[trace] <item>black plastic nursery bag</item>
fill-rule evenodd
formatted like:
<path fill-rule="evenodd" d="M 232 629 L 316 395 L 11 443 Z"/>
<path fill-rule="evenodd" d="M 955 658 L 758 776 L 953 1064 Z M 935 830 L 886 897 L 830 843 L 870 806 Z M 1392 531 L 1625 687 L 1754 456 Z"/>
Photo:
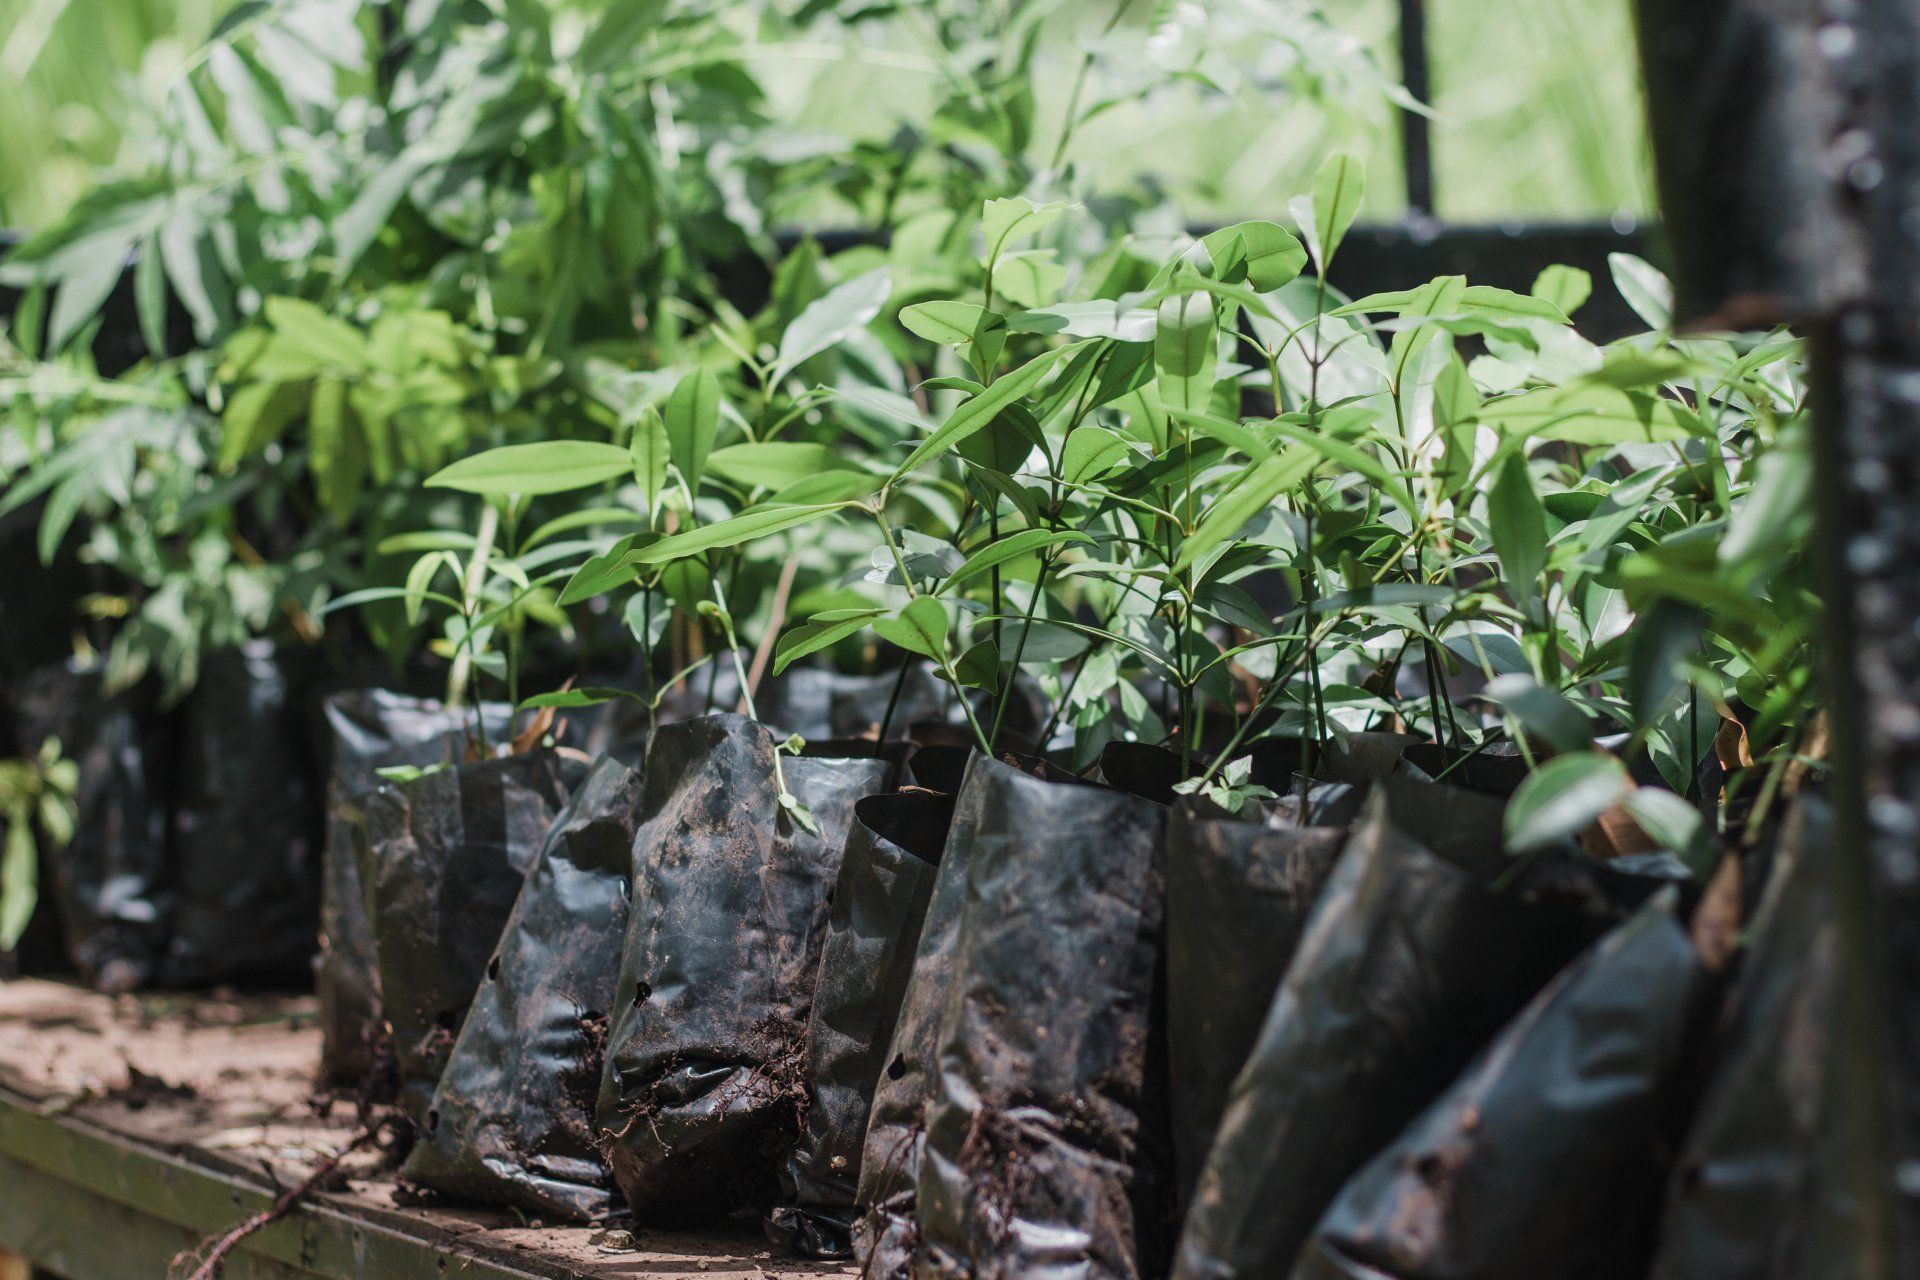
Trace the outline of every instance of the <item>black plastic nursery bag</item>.
<path fill-rule="evenodd" d="M 1180 1280 L 1262 1280 L 1285 1275 L 1315 1223 L 1343 1182 L 1449 1084 L 1480 1046 L 1593 936 L 1576 912 L 1530 904 L 1521 893 L 1494 894 L 1482 883 L 1502 860 L 1470 794 L 1429 786 L 1408 790 L 1405 810 L 1432 810 L 1421 831 L 1446 857 L 1405 834 L 1389 816 L 1388 787 L 1376 790 L 1342 853 L 1276 993 L 1250 1057 L 1231 1087 L 1215 1143 L 1203 1166 L 1180 1239 L 1174 1274 Z"/>
<path fill-rule="evenodd" d="M 1282 976 L 1348 836 L 1342 827 L 1271 825 L 1256 808 L 1246 819 L 1204 816 L 1192 802 L 1174 806 L 1167 834 L 1167 1020 L 1173 1137 L 1180 1205 L 1187 1203 L 1212 1142 L 1233 1081 L 1252 1048 Z"/>
<path fill-rule="evenodd" d="M 633 842 L 642 793 L 640 773 L 614 757 L 599 759 L 549 829 L 473 1000 L 433 1097 L 425 1132 L 404 1166 L 406 1179 L 447 1194 L 583 1221 L 605 1216 L 614 1206 L 614 1184 L 599 1147 L 594 1113 L 628 910 Z"/>
<path fill-rule="evenodd" d="M 849 1258 L 862 1154 L 876 1082 L 880 1079 L 913 969 L 915 947 L 928 908 L 954 808 L 954 797 L 922 789 L 859 800 L 833 893 L 817 988 L 807 1031 L 807 1112 L 799 1143 L 781 1167 L 781 1202 L 766 1217 L 768 1237 L 803 1256 Z"/>
<path fill-rule="evenodd" d="M 303 698 L 304 656 L 254 641 L 206 657 L 196 687 L 184 705 L 171 856 L 175 910 L 159 980 L 169 986 L 197 986 L 221 981 L 304 982 L 311 977 L 319 913 L 322 818 Z"/>
<path fill-rule="evenodd" d="M 381 1031 L 380 987 L 355 845 L 364 838 L 360 800 L 382 782 L 378 770 L 391 767 L 447 765 L 461 761 L 474 718 L 472 710 L 450 709 L 438 702 L 371 688 L 341 692 L 324 700 L 329 757 L 322 866 L 320 940 L 316 984 L 322 1033 L 322 1077 L 338 1083 L 360 1082 L 372 1069 Z M 491 705 L 485 709 L 487 732 L 495 735 L 505 725 L 506 708 Z"/>
<path fill-rule="evenodd" d="M 555 817 L 568 798 L 559 758 L 549 750 L 436 769 L 412 780 L 384 785 L 364 799 L 364 841 L 357 849 L 386 1022 L 391 1029 L 403 1104 L 416 1123 L 426 1126 L 434 1090 L 527 875 Z"/>
<path fill-rule="evenodd" d="M 1164 1261 L 1171 1185 L 1157 1001 L 1162 942 L 1164 808 L 1104 786 L 1052 784 L 1001 761 L 975 758 L 960 806 L 974 809 L 954 986 L 940 1025 L 937 1090 L 928 1112 L 918 1186 L 920 1235 L 915 1274 L 924 1280 L 1052 1275 L 1128 1280 L 1157 1274 Z"/>
<path fill-rule="evenodd" d="M 789 791 L 811 811 L 814 832 L 779 807 L 775 768 L 777 741 L 770 730 L 739 715 L 712 715 L 658 729 L 647 750 L 642 818 L 634 843 L 634 887 L 598 1109 L 618 1185 L 642 1222 L 711 1219 L 770 1199 L 779 1160 L 797 1138 L 805 1100 L 805 1035 L 833 885 L 856 800 L 887 789 L 898 767 L 886 758 L 784 757 L 779 764 Z"/>
<path fill-rule="evenodd" d="M 1691 1049 L 1711 978 L 1673 912 L 1677 895 L 1670 890 L 1619 926 L 1545 989 L 1445 1093 L 1344 1187 L 1317 1227 L 1292 1276 L 1300 1280 L 1615 1280 L 1644 1274 L 1665 1171 L 1691 1096 Z"/>
<path fill-rule="evenodd" d="M 78 770 L 75 831 L 71 842 L 52 859 L 51 898 L 59 910 L 68 956 L 85 981 L 103 991 L 122 992 L 150 985 L 158 972 L 171 923 L 172 899 L 168 884 L 165 787 L 156 772 L 168 757 L 161 724 L 135 693 L 106 694 L 100 669 L 76 661 L 34 669 L 10 692 L 16 737 L 22 750 L 35 751 L 48 736 L 55 737 Z"/>

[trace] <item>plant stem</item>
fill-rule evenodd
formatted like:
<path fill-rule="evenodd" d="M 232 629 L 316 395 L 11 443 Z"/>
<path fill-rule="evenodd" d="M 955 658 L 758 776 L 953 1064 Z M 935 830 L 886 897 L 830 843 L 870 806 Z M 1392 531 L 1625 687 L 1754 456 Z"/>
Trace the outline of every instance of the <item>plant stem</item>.
<path fill-rule="evenodd" d="M 489 501 L 484 505 L 476 534 L 476 544 L 462 583 L 464 613 L 470 620 L 475 611 L 474 606 L 484 583 L 485 573 L 499 529 L 499 510 Z M 449 676 L 446 702 L 449 709 L 459 709 L 472 667 L 471 633 L 456 653 Z M 479 735 L 484 746 L 484 725 L 479 728 Z"/>

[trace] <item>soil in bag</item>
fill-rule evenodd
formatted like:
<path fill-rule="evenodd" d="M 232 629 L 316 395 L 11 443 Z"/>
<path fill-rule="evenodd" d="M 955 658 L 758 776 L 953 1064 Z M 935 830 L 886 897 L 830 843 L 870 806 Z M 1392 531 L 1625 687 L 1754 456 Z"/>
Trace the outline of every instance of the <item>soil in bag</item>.
<path fill-rule="evenodd" d="M 1285 1275 L 1316 1221 L 1347 1178 L 1437 1096 L 1495 1031 L 1596 935 L 1600 926 L 1585 900 L 1554 890 L 1537 900 L 1521 885 L 1497 894 L 1485 886 L 1507 865 L 1498 848 L 1498 803 L 1456 789 L 1405 783 L 1376 789 L 1338 860 L 1275 994 L 1251 1054 L 1233 1083 L 1182 1231 L 1174 1273 L 1178 1280 L 1262 1280 Z M 1406 834 L 1400 824 L 1422 832 L 1426 845 Z"/>
<path fill-rule="evenodd" d="M 1873 1167 L 1856 1149 L 1859 1135 L 1832 1104 L 1837 1097 L 1849 1098 L 1855 1109 L 1874 1086 L 1852 1082 L 1855 1053 L 1841 1030 L 1840 935 L 1835 910 L 1835 837 L 1831 813 L 1820 799 L 1803 795 L 1784 825 L 1732 999 L 1717 1035 L 1717 1059 L 1675 1166 L 1651 1275 L 1657 1280 L 1728 1280 L 1813 1274 L 1824 1263 L 1834 1275 L 1867 1275 L 1874 1269 L 1854 1252 L 1874 1235 L 1862 1218 L 1872 1197 L 1855 1194 L 1833 1173 Z M 1821 1157 L 1836 1149 L 1844 1154 L 1831 1162 Z"/>
<path fill-rule="evenodd" d="M 1344 1187 L 1315 1230 L 1293 1274 L 1294 1280 L 1615 1280 L 1644 1274 L 1664 1175 L 1692 1096 L 1699 1021 L 1713 981 L 1673 911 L 1677 895 L 1669 891 L 1619 926 L 1548 986 L 1445 1093 Z"/>
<path fill-rule="evenodd" d="M 646 1223 L 710 1219 L 770 1201 L 779 1161 L 797 1138 L 805 1100 L 804 1038 L 834 881 L 857 799 L 889 789 L 899 765 L 886 757 L 785 756 L 778 764 L 788 790 L 810 813 L 811 830 L 779 802 L 774 733 L 748 718 L 726 713 L 660 728 L 646 754 L 642 818 L 634 840 L 634 887 L 598 1109 L 617 1183 L 636 1214 Z"/>
<path fill-rule="evenodd" d="M 928 1110 L 918 1185 L 919 1242 L 914 1274 L 924 1280 L 1070 1274 L 1088 1280 L 1133 1280 L 1162 1271 L 1168 1237 L 1171 1176 L 1165 1109 L 1165 1063 L 1160 1032 L 1164 809 L 1150 801 L 1102 786 L 1052 784 L 999 761 L 976 759 L 966 785 L 978 789 L 954 983 L 940 1026 L 936 1093 Z"/>
<path fill-rule="evenodd" d="M 1232 1082 L 1252 1049 L 1282 976 L 1348 836 L 1341 826 L 1296 826 L 1253 810 L 1248 819 L 1208 816 L 1196 802 L 1183 802 L 1172 809 L 1167 834 L 1167 1030 L 1178 1205 L 1184 1209 L 1212 1143 Z"/>
<path fill-rule="evenodd" d="M 446 1194 L 582 1221 L 603 1217 L 614 1208 L 614 1184 L 599 1147 L 594 1112 L 628 909 L 633 840 L 641 803 L 641 774 L 617 758 L 599 759 L 549 829 L 471 1004 L 433 1097 L 424 1133 L 406 1161 L 407 1180 Z"/>
<path fill-rule="evenodd" d="M 322 1078 L 338 1084 L 366 1085 L 383 1042 L 380 988 L 355 846 L 363 840 L 361 800 L 381 783 L 381 768 L 447 766 L 462 759 L 476 718 L 470 709 L 450 709 L 440 702 L 367 687 L 327 696 L 321 709 L 326 728 L 328 767 L 316 985 L 322 1034 Z M 487 734 L 496 738 L 506 722 L 506 708 L 491 704 L 485 710 Z"/>
<path fill-rule="evenodd" d="M 833 892 L 817 987 L 807 1031 L 807 1111 L 799 1143 L 780 1168 L 781 1201 L 765 1218 L 768 1238 L 798 1254 L 819 1258 L 850 1258 L 857 1189 L 870 1110 L 913 970 L 915 948 L 932 894 L 954 807 L 954 797 L 921 789 L 859 800 Z"/>
<path fill-rule="evenodd" d="M 434 770 L 408 781 L 384 785 L 364 798 L 362 838 L 356 849 L 387 1024 L 391 1030 L 402 1104 L 417 1125 L 426 1126 L 433 1093 L 525 879 L 568 792 L 559 757 L 543 750 Z"/>
<path fill-rule="evenodd" d="M 302 983 L 310 979 L 318 932 L 322 820 L 303 699 L 308 662 L 304 655 L 255 641 L 208 656 L 183 710 L 171 857 L 175 910 L 159 980 L 168 986 L 199 986 L 217 982 Z"/>
<path fill-rule="evenodd" d="M 982 756 L 966 754 L 956 757 L 954 748 L 934 745 L 917 751 L 910 766 L 918 780 L 952 779 L 955 758 L 965 760 L 956 784 L 955 808 L 912 960 L 911 972 L 882 1070 L 877 1080 L 861 1158 L 856 1201 L 861 1215 L 854 1226 L 854 1256 L 870 1280 L 908 1280 L 918 1242 L 917 1192 L 927 1108 L 935 1092 L 940 1025 L 954 991 L 962 910 L 966 892 L 966 866 L 997 775 Z M 1008 755 L 1000 763 L 1054 782 L 1072 782 L 1074 776 L 1042 761 Z"/>
<path fill-rule="evenodd" d="M 138 692 L 107 694 L 100 669 L 75 661 L 31 671 L 10 693 L 16 740 L 34 750 L 48 737 L 58 738 L 64 755 L 77 765 L 76 826 L 71 842 L 54 857 L 50 897 L 58 909 L 68 958 L 85 982 L 106 992 L 126 992 L 150 985 L 156 979 L 171 923 L 165 787 L 156 767 L 169 757 L 167 727 Z"/>

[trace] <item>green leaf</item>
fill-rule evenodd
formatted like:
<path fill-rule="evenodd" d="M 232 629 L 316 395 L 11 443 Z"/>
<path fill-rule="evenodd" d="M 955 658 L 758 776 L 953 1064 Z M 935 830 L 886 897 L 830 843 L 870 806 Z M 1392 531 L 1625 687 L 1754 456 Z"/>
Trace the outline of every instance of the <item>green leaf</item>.
<path fill-rule="evenodd" d="M 1310 247 L 1319 270 L 1324 274 L 1356 217 L 1364 196 L 1366 177 L 1364 163 L 1357 157 L 1347 153 L 1336 153 L 1328 158 L 1317 171 L 1312 190 L 1312 220 L 1310 236 Z"/>
<path fill-rule="evenodd" d="M 405 615 L 408 626 L 418 625 L 419 617 L 433 580 L 441 568 L 449 568 L 456 582 L 460 580 L 462 569 L 460 562 L 449 550 L 429 551 L 418 559 L 409 571 L 406 582 Z"/>
<path fill-rule="evenodd" d="M 1556 757 L 1527 776 L 1514 793 L 1504 816 L 1505 833 L 1510 852 L 1525 853 L 1576 838 L 1633 786 L 1626 771 L 1616 758 L 1597 752 L 1585 751 Z"/>
<path fill-rule="evenodd" d="M 36 845 L 24 812 L 0 815 L 6 826 L 4 857 L 0 857 L 0 951 L 12 951 L 18 946 L 37 905 L 37 862 Z"/>
<path fill-rule="evenodd" d="M 630 691 L 614 687 L 593 686 L 561 690 L 528 697 L 520 703 L 519 710 L 550 708 L 569 709 L 598 705 L 620 699 L 644 703 L 645 699 Z"/>
<path fill-rule="evenodd" d="M 810 522 L 837 511 L 859 506 L 857 502 L 841 501 L 831 503 L 764 506 L 750 509 L 732 518 L 669 536 L 647 546 L 636 548 L 627 555 L 628 564 L 656 564 L 679 560 L 711 550 L 730 547 Z"/>
<path fill-rule="evenodd" d="M 881 267 L 839 285 L 806 307 L 785 330 L 769 380 L 776 385 L 804 361 L 834 346 L 868 325 L 879 313 L 891 290 L 890 271 Z"/>
<path fill-rule="evenodd" d="M 265 299 L 264 311 L 279 343 L 288 350 L 310 360 L 319 368 L 329 368 L 344 372 L 361 372 L 372 365 L 366 338 L 351 325 L 330 315 L 312 303 L 297 298 L 276 296 Z"/>
<path fill-rule="evenodd" d="M 671 456 L 690 492 L 696 492 L 718 432 L 721 389 L 717 376 L 710 369 L 700 368 L 680 379 L 666 402 L 664 417 Z"/>
<path fill-rule="evenodd" d="M 664 419 L 654 407 L 648 405 L 634 424 L 630 445 L 631 466 L 635 480 L 650 511 L 658 507 L 659 496 L 666 486 L 670 447 Z"/>
<path fill-rule="evenodd" d="M 1520 294 L 1490 286 L 1468 285 L 1460 293 L 1458 305 L 1463 313 L 1502 319 L 1537 319 L 1559 324 L 1571 323 L 1565 313 L 1551 301 L 1536 296 Z"/>
<path fill-rule="evenodd" d="M 1508 437 L 1561 441 L 1584 446 L 1607 446 L 1630 443 L 1675 443 L 1705 434 L 1697 419 L 1676 401 L 1593 381 L 1582 381 L 1491 400 L 1480 408 L 1479 421 Z"/>
<path fill-rule="evenodd" d="M 611 444 L 586 441 L 549 441 L 536 443 L 503 446 L 466 457 L 437 472 L 425 482 L 428 487 L 441 487 L 484 496 L 553 494 L 594 487 L 629 474 L 634 463 L 630 451 Z"/>
<path fill-rule="evenodd" d="M 944 607 L 931 596 L 919 596 L 908 602 L 895 617 L 881 617 L 870 624 L 880 637 L 908 651 L 941 663 L 945 659 L 948 628 L 948 617 Z"/>
<path fill-rule="evenodd" d="M 1533 737 L 1558 752 L 1582 751 L 1592 746 L 1593 728 L 1591 720 L 1558 691 L 1539 684 L 1528 675 L 1508 674 L 1497 677 L 1488 685 L 1487 695 L 1502 706 Z"/>
<path fill-rule="evenodd" d="M 1255 290 L 1264 294 L 1280 288 L 1298 276 L 1309 255 L 1296 236 L 1276 224 L 1265 221 L 1248 221 L 1222 228 L 1203 237 L 1202 242 L 1213 261 L 1217 277 L 1228 281 L 1238 278 L 1236 273 L 1243 269 L 1245 277 Z"/>
<path fill-rule="evenodd" d="M 1591 295 L 1592 281 L 1591 274 L 1580 268 L 1555 263 L 1547 267 L 1537 276 L 1531 290 L 1533 295 L 1552 304 L 1567 316 L 1573 315 Z"/>
<path fill-rule="evenodd" d="M 1002 538 L 973 553 L 940 584 L 939 592 L 944 593 L 969 581 L 993 567 L 1054 546 L 1070 543 L 1092 543 L 1092 538 L 1075 531 L 1054 531 L 1043 529 L 1027 529 Z"/>
<path fill-rule="evenodd" d="M 616 541 L 607 551 L 593 557 L 578 569 L 562 590 L 555 603 L 562 607 L 570 606 L 596 597 L 634 580 L 635 570 L 628 557 L 634 548 L 652 535 L 628 535 Z"/>
<path fill-rule="evenodd" d="M 1081 426 L 1070 434 L 1063 445 L 1060 464 L 1060 478 L 1070 484 L 1083 484 L 1109 470 L 1130 451 L 1128 442 L 1117 434 L 1099 427 Z"/>
<path fill-rule="evenodd" d="M 1155 313 L 1143 307 L 1123 305 L 1117 301 L 1099 300 L 1068 302 L 1016 313 L 1006 318 L 1005 327 L 1013 333 L 1064 334 L 1074 337 L 1103 337 L 1126 343 L 1152 342 L 1155 328 Z"/>
<path fill-rule="evenodd" d="M 817 615 L 802 626 L 788 631 L 780 638 L 773 667 L 774 674 L 779 675 L 794 661 L 825 649 L 862 630 L 875 619 L 884 616 L 885 611 L 880 609 L 857 609 L 853 610 L 837 610 Z"/>
<path fill-rule="evenodd" d="M 988 425 L 1008 406 L 1032 391 L 1056 364 L 1097 340 L 1085 340 L 1045 352 L 1004 376 L 958 407 L 944 423 L 916 447 L 892 475 L 896 481 L 937 456 L 955 447 L 967 437 Z"/>
<path fill-rule="evenodd" d="M 983 208 L 982 229 L 990 260 L 997 258 L 1007 245 L 1036 234 L 1073 207 L 1070 203 L 1058 201 L 1037 205 L 1022 196 L 987 200 Z"/>
<path fill-rule="evenodd" d="M 712 472 L 733 482 L 751 487 L 782 488 L 827 471 L 846 470 L 834 448 L 823 444 L 773 441 L 733 445 L 713 451 L 706 462 Z"/>
<path fill-rule="evenodd" d="M 954 346 L 980 342 L 989 335 L 1005 327 L 1006 317 L 975 304 L 956 301 L 933 301 L 904 307 L 899 314 L 900 324 L 916 335 L 933 343 Z"/>
<path fill-rule="evenodd" d="M 1488 521 L 1494 547 L 1510 594 L 1533 615 L 1541 608 L 1538 582 L 1547 560 L 1545 513 L 1523 454 L 1515 453 L 1506 457 L 1488 493 Z"/>
<path fill-rule="evenodd" d="M 1154 349 L 1158 396 L 1168 410 L 1204 411 L 1210 402 L 1216 377 L 1217 352 L 1215 312 L 1209 295 L 1195 292 L 1168 298 L 1159 304 Z"/>
<path fill-rule="evenodd" d="M 1708 833 L 1698 808 L 1673 792 L 1653 787 L 1637 787 L 1625 798 L 1625 807 L 1638 825 L 1658 847 L 1672 851 L 1685 862 L 1698 878 L 1705 879 L 1712 872 L 1712 854 Z"/>
<path fill-rule="evenodd" d="M 1673 290 L 1670 283 L 1663 274 L 1639 257 L 1624 253 L 1611 253 L 1608 258 L 1609 266 L 1616 287 L 1626 302 L 1652 330 L 1664 331 L 1672 325 Z"/>
<path fill-rule="evenodd" d="M 1298 486 L 1312 471 L 1317 462 L 1313 452 L 1298 445 L 1293 445 L 1259 463 L 1230 490 L 1210 506 L 1191 535 L 1182 545 L 1174 567 L 1176 572 L 1185 571 L 1218 546 L 1235 536 L 1252 519 L 1266 510 L 1282 494 Z"/>

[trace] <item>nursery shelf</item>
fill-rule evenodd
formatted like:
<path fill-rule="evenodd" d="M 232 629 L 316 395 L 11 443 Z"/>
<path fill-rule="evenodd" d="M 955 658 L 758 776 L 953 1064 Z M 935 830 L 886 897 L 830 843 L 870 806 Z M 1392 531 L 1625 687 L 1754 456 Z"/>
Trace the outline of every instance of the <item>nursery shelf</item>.
<path fill-rule="evenodd" d="M 354 1137 L 357 1122 L 350 1102 L 315 1108 L 311 1077 L 320 1044 L 311 997 L 108 997 L 57 983 L 28 980 L 0 985 L 0 1247 L 70 1280 L 156 1280 L 176 1256 L 263 1210 Z M 636 1232 L 636 1247 L 607 1253 L 589 1228 L 548 1226 L 505 1213 L 395 1203 L 396 1184 L 377 1152 L 345 1157 L 328 1190 L 305 1197 L 286 1217 L 245 1237 L 222 1267 L 224 1280 L 301 1280 L 308 1277 L 492 1280 L 629 1277 L 747 1280 L 855 1274 L 851 1269 L 800 1263 L 773 1255 L 751 1227 L 699 1233 Z"/>

